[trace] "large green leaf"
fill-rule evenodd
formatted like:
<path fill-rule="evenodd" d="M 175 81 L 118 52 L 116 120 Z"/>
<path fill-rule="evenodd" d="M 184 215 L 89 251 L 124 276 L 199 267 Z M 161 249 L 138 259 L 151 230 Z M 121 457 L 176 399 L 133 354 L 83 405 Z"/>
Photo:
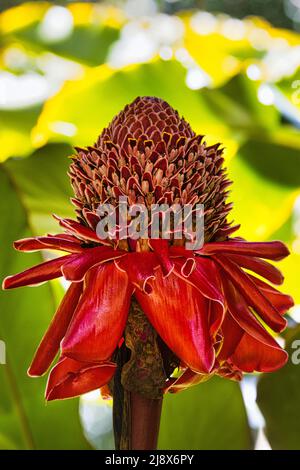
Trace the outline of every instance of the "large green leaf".
<path fill-rule="evenodd" d="M 174 395 L 165 395 L 159 439 L 159 449 L 193 449 L 210 450 L 232 449 L 236 450 L 251 448 L 251 437 L 241 392 L 238 384 L 224 379 L 214 378 L 209 381 Z"/>
<path fill-rule="evenodd" d="M 241 73 L 234 76 L 228 82 L 218 89 L 205 89 L 200 92 L 205 96 L 207 104 L 211 110 L 225 121 L 237 138 L 240 132 L 245 132 L 251 135 L 255 134 L 262 135 L 267 131 L 271 131 L 279 125 L 279 112 L 272 106 L 265 106 L 259 102 L 257 94 L 259 85 L 255 82 L 249 79 L 246 75 Z"/>
<path fill-rule="evenodd" d="M 71 187 L 67 175 L 68 168 L 70 163 L 68 156 L 72 155 L 72 148 L 67 144 L 51 144 L 36 151 L 29 157 L 25 159 L 9 159 L 4 164 L 11 177 L 17 191 L 21 193 L 24 205 L 29 208 L 28 213 L 28 219 L 31 226 L 36 234 L 41 234 L 51 231 L 55 233 L 58 229 L 58 224 L 52 217 L 53 213 L 66 217 L 74 216 L 74 209 L 70 202 L 70 198 L 72 194 Z"/>
<path fill-rule="evenodd" d="M 107 25 L 97 24 L 84 24 L 75 26 L 71 34 L 59 41 L 51 42 L 44 39 L 39 33 L 40 22 L 35 22 L 22 29 L 14 32 L 14 39 L 22 43 L 23 41 L 27 44 L 31 45 L 36 50 L 40 49 L 42 51 L 46 50 L 70 59 L 75 60 L 84 64 L 91 66 L 99 65 L 104 63 L 109 49 L 112 43 L 118 39 L 119 35 L 119 29 Z"/>
<path fill-rule="evenodd" d="M 298 326 L 288 332 L 287 350 L 290 354 L 290 358 L 288 364 L 280 370 L 270 375 L 266 374 L 261 377 L 258 386 L 258 394 L 257 401 L 266 421 L 266 433 L 273 449 L 282 449 L 287 450 L 300 449 L 300 414 L 299 401 L 300 379 L 300 354 L 299 350 L 300 346 L 300 327 Z M 292 360 L 294 356 L 294 364 Z"/>
<path fill-rule="evenodd" d="M 92 66 L 102 64 L 105 60 L 110 46 L 119 36 L 119 31 L 123 21 L 119 11 L 106 8 L 96 8 L 91 4 L 78 3 L 66 6 L 66 9 L 53 9 L 53 4 L 49 2 L 36 2 L 34 3 L 26 3 L 18 7 L 10 9 L 1 14 L 1 20 L 3 24 L 3 38 L 6 44 L 18 43 L 27 47 L 38 53 L 48 51 L 67 58 Z M 57 31 L 56 24 L 60 33 L 56 36 Z"/>
<path fill-rule="evenodd" d="M 0 448 L 69 449 L 84 449 L 88 447 L 82 433 L 78 415 L 78 400 L 51 403 L 47 405 L 44 401 L 44 390 L 47 378 L 33 379 L 27 377 L 26 372 L 36 348 L 57 306 L 61 293 L 58 296 L 58 285 L 50 283 L 36 288 L 24 288 L 0 293 L 0 339 L 6 342 L 7 363 L 0 366 Z M 27 267 L 42 262 L 39 254 L 23 254 L 15 252 L 12 247 L 12 243 L 16 239 L 32 235 L 31 212 L 37 210 L 31 203 L 33 194 L 29 191 L 30 185 L 24 181 L 31 177 L 32 188 L 36 191 L 35 197 L 41 206 L 45 203 L 45 212 L 51 204 L 52 198 L 58 204 L 60 185 L 60 172 L 64 165 L 61 152 L 60 154 L 62 165 L 58 166 L 58 146 L 53 161 L 54 169 L 50 174 L 46 156 L 41 162 L 37 156 L 24 160 L 10 161 L 0 167 L 0 213 L 1 217 L 0 236 L 1 242 L 0 265 L 0 277 L 20 271 Z M 49 188 L 49 184 L 43 180 L 47 177 L 52 181 L 52 191 L 48 195 L 48 201 L 45 197 L 45 186 Z M 42 179 L 42 171 L 39 166 L 44 167 L 45 172 Z M 64 207 L 65 203 L 63 199 L 60 207 Z M 22 172 L 18 167 L 19 163 L 22 167 Z M 40 188 L 40 200 L 37 189 Z M 47 157 L 52 158 L 51 151 Z M 36 166 L 32 162 L 36 159 Z M 26 162 L 30 165 L 26 169 Z"/>
<path fill-rule="evenodd" d="M 41 110 L 41 105 L 23 109 L 9 110 L 0 109 L 0 137 L 1 141 L 0 154 L 0 162 L 11 156 L 19 156 L 29 154 L 32 150 L 31 131 L 36 123 Z"/>
<path fill-rule="evenodd" d="M 257 86 L 244 75 L 239 75 L 233 78 L 225 85 L 218 89 L 191 90 L 185 85 L 187 70 L 178 62 L 156 60 L 146 64 L 136 65 L 115 71 L 103 66 L 87 71 L 83 78 L 66 84 L 58 94 L 48 101 L 44 108 L 34 132 L 35 143 L 41 145 L 49 141 L 67 141 L 81 145 L 87 145 L 93 143 L 101 131 L 122 108 L 138 96 L 157 96 L 167 101 L 183 115 L 191 124 L 194 130 L 207 136 L 209 143 L 222 141 L 229 150 L 229 154 L 236 149 L 237 143 L 242 142 L 250 136 L 262 136 L 272 132 L 279 127 L 279 114 L 275 108 L 262 106 L 257 99 Z M 72 125 L 75 130 L 72 136 L 65 136 L 63 127 L 66 123 Z"/>
<path fill-rule="evenodd" d="M 222 34 L 222 23 L 227 19 L 220 17 L 215 17 L 215 21 L 219 24 L 208 34 L 201 34 L 200 28 L 197 22 L 196 15 L 184 14 L 183 17 L 185 21 L 186 30 L 184 37 L 184 45 L 193 58 L 199 65 L 211 78 L 214 84 L 221 84 L 241 69 L 243 60 L 251 58 L 259 58 L 263 52 L 254 49 L 247 37 L 240 38 L 239 40 L 229 38 Z M 202 23 L 202 30 L 206 25 Z"/>
<path fill-rule="evenodd" d="M 216 15 L 211 21 L 203 16 L 201 20 L 196 17 L 203 12 L 196 12 L 196 14 L 183 13 L 185 21 L 186 29 L 184 37 L 184 43 L 186 48 L 199 65 L 203 69 L 209 74 L 212 79 L 214 84 L 219 84 L 225 81 L 239 70 L 252 63 L 259 64 L 260 60 L 265 57 L 266 51 L 272 51 L 274 42 L 269 40 L 270 38 L 277 39 L 291 46 L 298 46 L 299 42 L 299 34 L 294 31 L 276 28 L 271 25 L 264 19 L 252 16 L 247 18 L 235 26 L 235 20 L 225 15 Z M 274 74 L 274 68 L 264 63 L 262 68 L 265 79 L 272 81 Z M 227 2 L 211 2 L 214 6 L 213 10 L 218 10 L 216 3 L 220 5 Z M 206 5 L 210 2 L 198 2 Z M 238 2 L 232 2 L 238 7 Z M 283 49 L 282 55 L 284 55 L 286 49 Z M 289 56 L 285 60 L 289 62 Z"/>
<path fill-rule="evenodd" d="M 39 120 L 38 125 L 35 130 L 35 138 L 43 143 L 47 142 L 49 139 L 57 141 L 69 141 L 78 145 L 89 145 L 93 143 L 101 131 L 124 106 L 132 101 L 138 96 L 155 96 L 160 97 L 167 101 L 181 113 L 191 124 L 194 129 L 205 134 L 228 134 L 228 128 L 219 114 L 214 113 L 204 95 L 196 91 L 191 90 L 185 86 L 186 69 L 175 61 L 157 61 L 145 64 L 132 66 L 114 72 L 106 66 L 102 66 L 87 72 L 82 79 L 67 83 L 57 95 L 48 101 Z M 77 127 L 77 133 L 70 138 L 58 133 L 57 128 L 61 122 L 71 123 Z"/>
<path fill-rule="evenodd" d="M 287 98 L 290 104 L 290 108 L 285 104 L 286 109 L 290 111 L 290 115 L 297 119 L 299 124 L 300 116 L 300 68 L 298 68 L 294 75 L 290 77 L 285 78 L 275 85 L 278 89 L 283 95 L 283 96 Z"/>
<path fill-rule="evenodd" d="M 299 149 L 286 145 L 280 145 L 271 141 L 250 139 L 240 148 L 238 154 L 228 162 L 229 177 L 233 181 L 231 198 L 235 204 L 232 215 L 236 223 L 242 223 L 240 234 L 246 238 L 256 240 L 267 239 L 289 219 L 294 202 L 300 190 L 300 181 L 298 167 L 300 162 Z"/>
<path fill-rule="evenodd" d="M 300 175 L 298 170 L 300 163 L 300 139 L 297 146 L 284 145 L 279 143 L 271 142 L 273 141 L 253 139 L 245 144 L 240 152 L 245 162 L 251 165 L 259 175 L 265 179 L 284 186 L 292 190 L 300 187 Z"/>

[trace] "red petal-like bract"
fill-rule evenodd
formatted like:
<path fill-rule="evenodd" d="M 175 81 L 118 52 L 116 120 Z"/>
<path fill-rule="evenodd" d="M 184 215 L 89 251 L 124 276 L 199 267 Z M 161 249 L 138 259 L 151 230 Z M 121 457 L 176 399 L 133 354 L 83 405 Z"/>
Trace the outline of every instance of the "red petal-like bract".
<path fill-rule="evenodd" d="M 52 370 L 49 376 L 46 391 L 46 399 L 49 401 L 57 399 L 63 399 L 78 396 L 101 387 L 110 381 L 116 369 L 116 365 L 110 362 L 99 363 L 97 364 L 82 363 L 63 356 Z"/>
<path fill-rule="evenodd" d="M 28 238 L 19 240 L 14 242 L 14 248 L 20 251 L 31 252 L 50 249 L 51 250 L 65 251 L 71 253 L 78 253 L 84 250 L 83 249 L 80 244 L 80 241 L 75 238 L 71 237 L 67 239 L 61 236 L 43 236 L 45 237 Z"/>
<path fill-rule="evenodd" d="M 82 292 L 82 283 L 73 283 L 69 288 L 57 311 L 54 316 L 52 321 L 37 350 L 27 373 L 31 376 L 38 376 L 42 375 L 47 371 L 55 357 L 59 349 L 61 340 L 63 339 L 68 328 L 73 315 Z"/>
<path fill-rule="evenodd" d="M 288 359 L 288 354 L 279 346 L 276 348 L 271 348 L 260 342 L 245 332 L 239 344 L 231 358 L 236 367 L 244 372 L 252 372 L 256 371 L 265 372 L 271 372 L 285 365 Z"/>
<path fill-rule="evenodd" d="M 289 251 L 285 245 L 281 242 L 248 242 L 241 240 L 230 239 L 223 242 L 216 242 L 204 245 L 203 249 L 198 252 L 201 254 L 207 255 L 218 254 L 232 254 L 245 255 L 251 257 L 257 257 L 269 259 L 278 261 L 289 255 Z"/>
<path fill-rule="evenodd" d="M 187 368 L 179 377 L 175 379 L 171 378 L 168 382 L 166 387 L 166 391 L 173 393 L 178 393 L 176 392 L 182 391 L 190 387 L 190 386 L 205 382 L 210 378 L 210 374 L 201 374 L 193 372 L 191 369 Z"/>
<path fill-rule="evenodd" d="M 161 271 L 157 271 L 156 277 L 152 284 L 152 292 L 148 295 L 137 290 L 136 297 L 142 308 L 152 324 L 161 337 L 169 347 L 185 363 L 192 369 L 198 372 L 204 372 L 208 373 L 212 369 L 215 357 L 212 340 L 209 333 L 209 327 L 207 315 L 207 299 L 191 285 L 181 279 L 176 275 L 172 273 L 167 277 L 163 277 Z"/>
<path fill-rule="evenodd" d="M 62 268 L 62 272 L 66 280 L 74 282 L 83 280 L 87 271 L 91 268 L 96 265 L 101 264 L 120 257 L 126 255 L 126 252 L 105 247 L 94 247 L 96 248 L 91 248 L 76 256 L 71 257 L 63 264 Z"/>
<path fill-rule="evenodd" d="M 274 306 L 268 299 L 259 289 L 253 280 L 237 265 L 222 255 L 221 255 L 216 258 L 218 263 L 220 264 L 224 271 L 224 276 L 228 275 L 230 279 L 231 279 L 237 290 L 241 291 L 248 304 L 254 308 L 268 325 L 275 331 L 282 331 L 286 325 L 286 320 L 282 317 Z"/>
<path fill-rule="evenodd" d="M 127 273 L 129 279 L 133 286 L 138 288 L 142 290 L 147 293 L 149 293 L 152 291 L 151 280 L 155 279 L 155 271 L 159 266 L 159 262 L 155 253 L 146 252 L 144 253 L 139 253 L 135 252 L 121 259 L 115 261 L 116 266 L 123 272 Z"/>
<path fill-rule="evenodd" d="M 3 289 L 9 289 L 24 286 L 29 286 L 41 284 L 45 282 L 62 276 L 61 267 L 62 269 L 63 263 L 72 255 L 68 255 L 48 261 L 41 264 L 28 269 L 18 274 L 5 278 L 3 282 Z"/>
<path fill-rule="evenodd" d="M 175 367 L 174 362 L 166 363 L 169 373 L 165 387 L 165 391 L 176 392 L 217 375 L 239 381 L 244 372 L 269 372 L 283 366 L 287 360 L 287 355 L 264 325 L 278 333 L 287 325 L 283 315 L 293 304 L 293 300 L 260 278 L 279 286 L 284 281 L 281 272 L 266 260 L 279 261 L 290 253 L 282 242 L 249 242 L 231 235 L 240 227 L 227 222 L 232 205 L 226 202 L 230 182 L 223 167 L 223 150 L 219 144 L 207 146 L 203 137 L 195 134 L 188 123 L 167 103 L 158 98 L 142 97 L 127 106 L 102 133 L 93 147 L 75 149 L 69 173 L 74 193 L 72 200 L 78 220 L 56 218 L 65 233 L 17 240 L 14 245 L 17 250 L 26 252 L 51 250 L 65 252 L 65 255 L 6 278 L 3 283 L 4 289 L 37 284 L 63 276 L 71 284 L 38 348 L 28 372 L 31 376 L 39 376 L 46 372 L 60 349 L 60 359 L 50 372 L 46 393 L 46 400 L 62 399 L 80 395 L 101 387 L 107 396 L 112 392 L 106 389 L 116 369 L 114 358 L 121 345 L 133 294 L 158 334 L 162 355 L 167 362 L 171 351 L 180 365 L 177 378 L 171 375 Z M 172 231 L 170 240 L 162 239 L 135 240 L 120 237 L 120 228 L 103 240 L 97 234 L 99 203 L 111 203 L 119 213 L 119 196 L 126 196 L 130 205 L 143 203 L 148 209 L 153 204 L 190 204 L 194 210 L 197 204 L 204 204 L 204 246 L 198 250 L 185 250 L 184 240 L 178 241 Z"/>
<path fill-rule="evenodd" d="M 62 354 L 77 360 L 85 362 L 94 362 L 105 361 L 109 359 L 116 348 L 122 336 L 125 326 L 129 310 L 132 288 L 129 283 L 127 274 L 117 269 L 113 263 L 109 263 L 91 268 L 86 276 L 84 290 L 76 310 L 72 321 L 61 346 L 62 350 Z"/>

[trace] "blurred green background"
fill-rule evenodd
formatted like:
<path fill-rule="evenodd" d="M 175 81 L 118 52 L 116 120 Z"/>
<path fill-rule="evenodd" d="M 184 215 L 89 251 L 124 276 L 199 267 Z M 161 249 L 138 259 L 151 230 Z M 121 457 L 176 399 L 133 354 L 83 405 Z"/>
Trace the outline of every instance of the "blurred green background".
<path fill-rule="evenodd" d="M 292 354 L 295 339 L 300 339 L 300 132 L 300 0 L 246 1 L 134 0 L 90 3 L 58 2 L 14 2 L 1 0 L 0 5 L 1 48 L 0 55 L 0 240 L 0 278 L 38 262 L 41 256 L 35 254 L 21 255 L 12 250 L 12 240 L 27 236 L 59 231 L 50 214 L 73 216 L 70 200 L 71 191 L 66 174 L 73 145 L 92 145 L 101 130 L 124 105 L 139 95 L 154 95 L 164 98 L 191 123 L 195 131 L 206 135 L 208 143 L 222 142 L 226 148 L 226 162 L 230 177 L 234 182 L 230 198 L 234 201 L 233 219 L 242 225 L 239 234 L 250 240 L 281 239 L 287 243 L 292 255 L 280 265 L 286 276 L 284 290 L 294 295 L 296 306 L 288 313 L 289 327 L 280 340 Z M 62 295 L 63 286 L 56 281 L 40 287 L 0 293 L 0 339 L 6 348 L 6 364 L 0 364 L 0 449 L 65 449 L 112 448 L 111 404 L 102 400 L 97 391 L 77 399 L 45 404 L 43 396 L 46 379 L 28 379 L 25 373 L 34 351 Z M 300 449 L 300 366 L 290 362 L 277 373 L 247 376 L 241 385 L 217 378 L 183 393 L 165 398 L 159 446 L 165 449 Z"/>

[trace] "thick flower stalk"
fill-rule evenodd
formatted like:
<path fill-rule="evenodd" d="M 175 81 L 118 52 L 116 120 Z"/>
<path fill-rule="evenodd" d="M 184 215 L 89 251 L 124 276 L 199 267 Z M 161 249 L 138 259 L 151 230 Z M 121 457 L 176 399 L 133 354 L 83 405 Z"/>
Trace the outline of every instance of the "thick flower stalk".
<path fill-rule="evenodd" d="M 269 372 L 284 366 L 288 357 L 269 331 L 281 332 L 287 324 L 283 316 L 294 301 L 271 285 L 279 285 L 284 281 L 280 271 L 266 260 L 279 261 L 290 253 L 280 241 L 251 243 L 232 235 L 238 228 L 227 221 L 232 204 L 226 202 L 230 182 L 223 167 L 223 151 L 220 145 L 207 146 L 202 136 L 196 135 L 185 120 L 165 102 L 157 98 L 145 97 L 137 99 L 120 113 L 102 133 L 93 147 L 77 148 L 69 172 L 74 194 L 73 202 L 77 216 L 76 220 L 56 218 L 64 231 L 60 234 L 23 239 L 15 242 L 15 248 L 20 251 L 57 250 L 66 254 L 4 279 L 4 289 L 36 284 L 61 277 L 70 282 L 70 286 L 38 348 L 28 372 L 32 376 L 40 376 L 49 370 L 59 350 L 61 355 L 50 371 L 46 392 L 46 400 L 70 398 L 100 388 L 120 405 L 114 418 L 116 427 L 120 429 L 118 446 L 126 448 L 150 445 L 135 442 L 138 432 L 137 408 L 140 417 L 148 414 L 143 399 L 158 416 L 162 395 L 165 391 L 176 392 L 216 375 L 239 381 L 244 372 Z M 187 250 L 183 241 L 172 239 L 99 238 L 95 230 L 100 219 L 97 209 L 100 204 L 109 203 L 119 210 L 119 196 L 126 196 L 129 205 L 143 204 L 147 207 L 154 203 L 204 205 L 204 244 L 201 249 Z M 132 412 L 132 421 L 126 422 L 128 409 Z M 123 443 L 130 433 L 132 442 Z"/>

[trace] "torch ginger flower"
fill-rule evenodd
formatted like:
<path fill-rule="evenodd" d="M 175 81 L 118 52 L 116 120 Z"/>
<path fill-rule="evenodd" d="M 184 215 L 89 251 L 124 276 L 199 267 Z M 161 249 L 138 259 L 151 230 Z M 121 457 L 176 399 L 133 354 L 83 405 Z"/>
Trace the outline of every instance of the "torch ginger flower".
<path fill-rule="evenodd" d="M 175 392 L 205 380 L 216 374 L 232 379 L 241 380 L 243 372 L 270 372 L 283 366 L 287 360 L 287 354 L 265 328 L 264 324 L 275 332 L 281 332 L 287 325 L 283 315 L 293 304 L 291 297 L 283 294 L 261 278 L 277 286 L 284 281 L 280 271 L 266 260 L 278 261 L 290 254 L 282 242 L 248 242 L 231 235 L 239 228 L 227 222 L 231 204 L 226 203 L 230 182 L 223 167 L 223 151 L 219 145 L 207 146 L 202 136 L 196 135 L 185 120 L 165 102 L 158 98 L 145 97 L 137 99 L 123 110 L 101 134 L 95 145 L 85 149 L 77 148 L 70 169 L 70 178 L 75 195 L 72 201 L 76 208 L 77 220 L 57 218 L 65 233 L 15 241 L 15 248 L 20 251 L 55 250 L 68 253 L 5 279 L 3 285 L 4 289 L 37 284 L 63 276 L 71 284 L 38 348 L 28 372 L 30 376 L 39 376 L 47 372 L 60 349 L 60 358 L 50 372 L 46 393 L 46 400 L 69 398 L 102 387 L 110 382 L 116 370 L 115 353 L 121 345 L 127 323 L 131 303 L 134 298 L 159 336 L 161 351 L 170 351 L 180 371 L 176 379 L 173 375 L 175 365 L 167 367 L 164 389 Z M 99 204 L 108 202 L 117 207 L 120 195 L 127 196 L 129 204 L 142 203 L 148 206 L 153 203 L 203 204 L 205 209 L 204 244 L 202 248 L 192 251 L 177 243 L 167 240 L 100 240 L 95 230 L 99 219 L 97 212 Z"/>

